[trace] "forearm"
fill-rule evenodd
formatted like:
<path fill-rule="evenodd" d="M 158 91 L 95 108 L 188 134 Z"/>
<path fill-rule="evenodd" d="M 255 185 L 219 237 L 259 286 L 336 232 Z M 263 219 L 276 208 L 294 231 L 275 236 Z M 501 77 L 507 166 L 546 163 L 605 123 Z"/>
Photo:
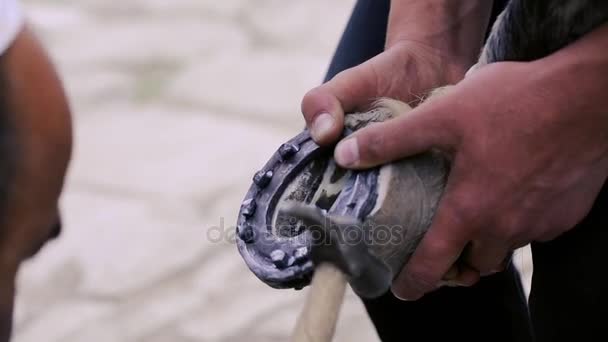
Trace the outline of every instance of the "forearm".
<path fill-rule="evenodd" d="M 603 125 L 608 135 L 608 48 L 608 24 L 605 24 L 568 46 L 545 58 L 531 63 L 531 70 L 535 70 L 542 84 L 546 94 L 550 94 L 552 98 L 545 102 L 554 107 L 556 113 L 561 113 L 560 108 L 574 108 L 578 113 L 570 113 L 576 118 L 583 120 L 593 119 L 597 125 Z"/>
<path fill-rule="evenodd" d="M 387 47 L 403 42 L 421 45 L 440 53 L 457 68 L 466 70 L 471 65 L 476 62 L 483 44 L 485 33 L 488 25 L 492 7 L 492 1 L 486 0 L 392 0 L 387 33 Z"/>
<path fill-rule="evenodd" d="M 528 90 L 517 101 L 506 105 L 506 112 L 516 122 L 521 122 L 517 128 L 523 132 L 530 132 L 529 127 L 540 122 L 543 128 L 530 135 L 545 136 L 545 145 L 529 149 L 536 159 L 549 159 L 558 154 L 570 161 L 565 164 L 557 164 L 545 163 L 548 170 L 553 170 L 554 175 L 566 172 L 571 169 L 583 172 L 590 177 L 595 173 L 604 178 L 608 175 L 608 52 L 605 47 L 608 46 L 608 25 L 604 25 L 571 44 L 544 58 L 531 62 L 517 63 L 522 71 L 519 81 L 512 86 L 503 88 L 503 93 L 514 92 L 515 87 Z M 518 110 L 510 109 L 510 105 L 516 108 L 522 104 L 526 106 Z M 559 146 L 557 151 L 551 145 Z"/>
<path fill-rule="evenodd" d="M 543 59 L 533 62 L 532 66 L 539 71 L 540 75 L 545 81 L 553 92 L 566 96 L 574 94 L 580 94 L 581 99 L 568 99 L 569 102 L 576 101 L 600 108 L 608 114 L 608 24 L 606 24 L 591 32 L 572 44 Z"/>

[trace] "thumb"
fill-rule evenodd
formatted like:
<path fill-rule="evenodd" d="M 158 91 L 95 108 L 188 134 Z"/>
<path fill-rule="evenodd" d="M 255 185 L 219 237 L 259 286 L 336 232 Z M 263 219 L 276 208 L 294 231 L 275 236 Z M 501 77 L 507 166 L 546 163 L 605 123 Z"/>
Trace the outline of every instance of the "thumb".
<path fill-rule="evenodd" d="M 443 98 L 425 103 L 408 113 L 381 123 L 373 124 L 358 131 L 341 141 L 336 147 L 334 157 L 338 164 L 345 168 L 362 169 L 383 164 L 437 148 L 445 152 L 452 152 L 458 143 L 460 134 L 456 126 L 451 119 L 452 115 L 445 115 L 449 101 L 443 101 Z"/>
<path fill-rule="evenodd" d="M 353 111 L 357 108 L 366 106 L 378 97 L 378 78 L 376 74 L 374 64 L 385 56 L 379 55 L 360 65 L 337 74 L 334 78 L 322 85 L 309 91 L 304 97 L 301 105 L 304 118 L 314 140 L 320 144 L 328 144 L 336 141 L 342 132 L 345 112 Z"/>

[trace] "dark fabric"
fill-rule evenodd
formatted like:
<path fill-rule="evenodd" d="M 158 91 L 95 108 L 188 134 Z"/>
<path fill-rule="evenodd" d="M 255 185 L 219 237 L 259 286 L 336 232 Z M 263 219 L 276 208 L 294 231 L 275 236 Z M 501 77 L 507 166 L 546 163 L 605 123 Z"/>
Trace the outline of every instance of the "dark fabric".
<path fill-rule="evenodd" d="M 550 242 L 534 244 L 532 248 L 534 263 L 533 283 L 529 301 L 533 324 L 539 341 L 608 341 L 608 326 L 606 322 L 608 315 L 608 276 L 606 264 L 608 260 L 608 216 L 605 211 L 608 206 L 608 189 L 606 185 L 598 197 L 590 214 L 574 229 Z"/>
<path fill-rule="evenodd" d="M 533 340 L 524 295 L 517 271 L 511 266 L 508 271 L 485 278 L 471 288 L 443 288 L 414 302 L 404 302 L 397 299 L 390 293 L 378 299 L 363 301 L 382 341 L 461 341 L 528 342 Z"/>
<path fill-rule="evenodd" d="M 338 73 L 342 71 L 360 64 L 370 59 L 384 50 L 384 46 L 386 38 L 386 29 L 388 21 L 388 14 L 390 7 L 390 0 L 363 0 L 357 2 L 345 29 L 344 33 L 339 43 L 334 56 L 330 64 L 325 81 L 329 80 Z"/>
<path fill-rule="evenodd" d="M 482 279 L 478 284 L 470 288 L 443 288 L 415 302 L 403 302 L 388 294 L 378 299 L 363 301 L 382 341 L 402 341 L 431 340 L 445 338 L 451 341 L 503 341 L 524 342 L 534 340 L 531 325 L 537 342 L 584 341 L 608 341 L 608 329 L 604 328 L 604 318 L 608 316 L 608 276 L 602 271 L 606 267 L 601 263 L 608 260 L 608 218 L 602 211 L 608 204 L 608 191 L 604 190 L 598 198 L 594 208 L 587 218 L 572 231 L 551 242 L 533 244 L 534 271 L 529 313 L 517 271 L 511 266 L 506 272 Z M 358 0 L 327 73 L 326 80 L 330 79 L 339 72 L 362 63 L 383 51 L 390 0 Z M 497 0 L 493 10 L 492 23 L 508 1 Z"/>

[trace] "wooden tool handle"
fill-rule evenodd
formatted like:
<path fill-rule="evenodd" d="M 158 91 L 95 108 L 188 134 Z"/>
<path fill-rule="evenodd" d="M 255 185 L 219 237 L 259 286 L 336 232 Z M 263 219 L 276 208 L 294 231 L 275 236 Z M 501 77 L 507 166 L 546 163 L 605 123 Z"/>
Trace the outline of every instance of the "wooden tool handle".
<path fill-rule="evenodd" d="M 339 314 L 344 297 L 347 281 L 346 277 L 339 269 L 328 263 L 323 263 L 316 268 L 308 298 L 302 311 L 296 323 L 291 340 L 293 342 L 330 342 L 333 338 Z"/>

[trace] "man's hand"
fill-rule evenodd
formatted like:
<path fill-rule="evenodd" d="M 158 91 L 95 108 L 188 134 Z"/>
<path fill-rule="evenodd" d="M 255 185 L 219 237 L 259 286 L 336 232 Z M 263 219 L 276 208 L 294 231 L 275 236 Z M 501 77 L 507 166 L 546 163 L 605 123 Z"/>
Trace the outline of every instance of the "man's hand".
<path fill-rule="evenodd" d="M 459 258 L 482 275 L 500 271 L 506 256 L 514 249 L 533 241 L 550 240 L 570 229 L 586 216 L 608 175 L 608 55 L 605 49 L 608 44 L 608 27 L 603 27 L 568 47 L 542 60 L 526 63 L 497 63 L 482 68 L 441 96 L 421 105 L 409 114 L 361 130 L 339 143 L 335 152 L 337 163 L 349 168 L 366 168 L 436 148 L 451 154 L 452 167 L 445 192 L 431 227 L 392 287 L 398 297 L 413 300 L 436 288 L 445 274 Z"/>
<path fill-rule="evenodd" d="M 327 83 L 310 91 L 304 98 L 302 104 L 302 111 L 313 138 L 317 143 L 328 144 L 336 141 L 342 131 L 344 113 L 367 107 L 372 102 L 382 97 L 389 97 L 407 102 L 413 102 L 437 87 L 458 82 L 462 78 L 469 67 L 474 64 L 481 48 L 491 9 L 491 1 L 481 0 L 464 1 L 442 0 L 400 0 L 392 2 L 387 33 L 387 47 L 385 52 L 362 64 L 339 74 Z"/>

